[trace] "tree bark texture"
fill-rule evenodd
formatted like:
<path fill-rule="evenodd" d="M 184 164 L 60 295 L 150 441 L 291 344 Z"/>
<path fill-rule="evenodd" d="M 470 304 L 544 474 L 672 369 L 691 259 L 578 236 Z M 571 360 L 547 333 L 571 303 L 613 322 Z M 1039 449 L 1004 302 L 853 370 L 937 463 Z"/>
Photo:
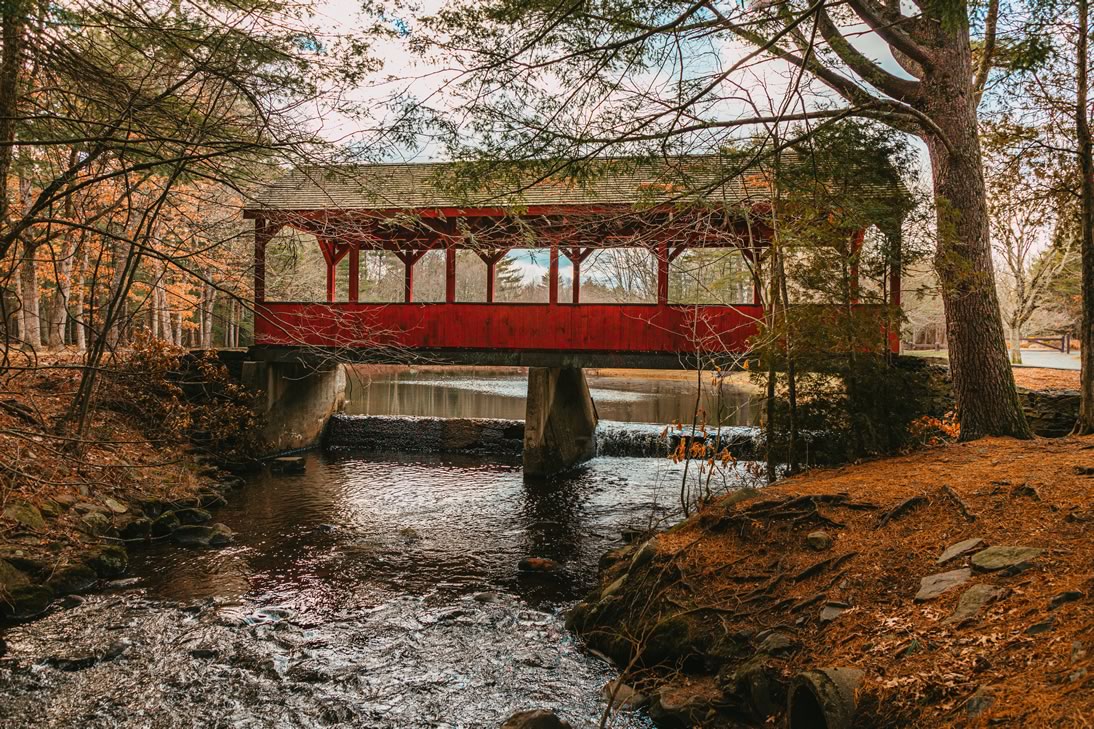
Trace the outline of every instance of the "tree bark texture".
<path fill-rule="evenodd" d="M 950 363 L 962 440 L 971 440 L 987 435 L 1005 435 L 1026 438 L 1032 437 L 1020 405 L 1006 349 L 1006 340 L 995 282 L 989 222 L 979 140 L 975 90 L 971 84 L 972 68 L 967 28 L 963 29 L 964 42 L 950 42 L 947 52 L 937 54 L 934 67 L 925 75 L 923 109 L 944 137 L 928 133 L 923 135 L 930 154 L 938 231 L 935 265 L 941 285 L 946 318 Z"/>
<path fill-rule="evenodd" d="M 1089 93 L 1088 67 L 1089 9 L 1088 0 L 1078 0 L 1079 28 L 1077 47 L 1077 132 L 1082 180 L 1081 191 L 1081 217 L 1082 313 L 1080 338 L 1081 356 L 1080 412 L 1075 430 L 1077 434 L 1094 434 L 1094 143 L 1091 138 L 1088 113 Z"/>

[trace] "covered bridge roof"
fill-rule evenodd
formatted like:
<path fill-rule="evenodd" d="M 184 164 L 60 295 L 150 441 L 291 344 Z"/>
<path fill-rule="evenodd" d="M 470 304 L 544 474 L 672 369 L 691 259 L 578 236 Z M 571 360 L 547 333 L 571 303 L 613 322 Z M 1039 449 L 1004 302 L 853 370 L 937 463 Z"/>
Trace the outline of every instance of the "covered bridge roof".
<path fill-rule="evenodd" d="M 487 169 L 462 163 L 405 163 L 299 167 L 258 190 L 246 207 L 249 214 L 273 211 L 366 210 L 382 211 L 448 208 L 529 208 L 551 206 L 595 206 L 642 205 L 700 199 L 720 205 L 739 206 L 768 200 L 770 171 L 757 164 L 743 168 L 739 158 L 714 155 L 671 158 L 652 162 L 629 159 L 606 159 L 585 163 L 581 179 L 545 173 L 540 165 L 494 165 Z"/>

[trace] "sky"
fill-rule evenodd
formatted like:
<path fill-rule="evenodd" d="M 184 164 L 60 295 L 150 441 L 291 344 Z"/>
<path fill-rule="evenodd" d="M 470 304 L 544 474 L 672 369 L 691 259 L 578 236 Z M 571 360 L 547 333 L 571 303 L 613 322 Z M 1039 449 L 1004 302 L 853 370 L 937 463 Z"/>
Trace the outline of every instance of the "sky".
<path fill-rule="evenodd" d="M 421 60 L 408 53 L 403 38 L 380 41 L 373 49 L 383 63 L 384 69 L 358 88 L 340 91 L 340 98 L 373 108 L 396 91 L 408 92 L 437 106 L 445 103 L 445 86 L 457 77 L 457 72 L 451 68 Z M 335 42 L 340 36 L 361 28 L 369 21 L 360 14 L 357 0 L 323 0 L 317 7 L 315 21 L 325 35 L 328 44 Z M 316 109 L 312 122 L 323 137 L 339 144 L 362 143 L 368 135 L 352 117 L 326 109 Z M 739 75 L 740 83 L 758 88 L 766 87 L 776 105 L 781 102 L 780 93 L 788 87 L 789 70 L 787 65 L 778 61 L 768 61 Z M 860 51 L 879 62 L 887 70 L 902 77 L 911 78 L 895 61 L 886 44 L 864 25 L 845 27 L 845 34 Z M 444 160 L 443 152 L 435 146 L 425 145 L 421 150 L 402 147 L 386 148 L 382 156 L 383 161 L 420 162 Z M 527 282 L 538 280 L 547 270 L 546 252 L 513 252 L 510 257 L 523 271 Z M 714 68 L 713 63 L 730 64 L 751 49 L 740 43 L 732 40 L 706 56 L 712 65 L 708 68 L 689 68 L 693 73 L 704 73 Z M 396 18 L 399 29 L 413 34 L 417 28 L 416 17 L 438 11 L 448 0 L 420 0 L 418 15 Z M 729 118 L 756 113 L 745 103 L 728 101 L 716 110 L 720 117 Z M 569 281 L 573 270 L 568 260 L 564 256 L 560 260 L 560 275 Z M 922 177 L 928 177 L 923 143 L 914 140 L 920 155 Z"/>

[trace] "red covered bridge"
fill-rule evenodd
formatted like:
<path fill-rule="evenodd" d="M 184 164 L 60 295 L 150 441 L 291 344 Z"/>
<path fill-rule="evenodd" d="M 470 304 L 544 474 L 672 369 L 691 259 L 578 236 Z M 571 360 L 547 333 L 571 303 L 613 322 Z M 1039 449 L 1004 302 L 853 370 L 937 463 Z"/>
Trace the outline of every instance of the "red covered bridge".
<path fill-rule="evenodd" d="M 773 231 L 769 228 L 770 187 L 766 173 L 758 169 L 739 174 L 724 158 L 709 155 L 641 164 L 625 160 L 599 162 L 588 179 L 579 181 L 532 174 L 508 175 L 468 192 L 461 183 L 461 166 L 450 164 L 384 164 L 296 170 L 264 189 L 244 214 L 255 221 L 255 342 L 268 359 L 290 358 L 315 349 L 359 361 L 398 361 L 418 355 L 442 362 L 477 364 L 668 367 L 689 366 L 698 356 L 746 354 L 764 316 L 761 270 Z M 683 252 L 696 249 L 730 249 L 740 253 L 754 279 L 744 301 L 699 305 L 670 302 L 670 267 Z M 594 251 L 627 247 L 647 250 L 656 265 L 656 300 L 648 303 L 584 303 L 581 299 L 581 266 Z M 326 268 L 326 301 L 267 301 L 267 249 L 278 233 L 290 228 L 314 236 Z M 505 303 L 494 300 L 497 264 L 514 248 L 548 248 L 546 303 Z M 360 256 L 365 251 L 389 251 L 403 264 L 402 302 L 361 301 L 359 278 Z M 415 299 L 415 266 L 429 251 L 444 251 L 445 289 L 443 301 L 423 303 Z M 485 265 L 485 296 L 476 302 L 457 299 L 457 250 L 472 250 Z M 560 270 L 573 267 L 569 295 L 560 301 Z M 899 304 L 899 266 L 893 266 L 889 303 Z M 864 231 L 835 231 L 861 243 Z"/>

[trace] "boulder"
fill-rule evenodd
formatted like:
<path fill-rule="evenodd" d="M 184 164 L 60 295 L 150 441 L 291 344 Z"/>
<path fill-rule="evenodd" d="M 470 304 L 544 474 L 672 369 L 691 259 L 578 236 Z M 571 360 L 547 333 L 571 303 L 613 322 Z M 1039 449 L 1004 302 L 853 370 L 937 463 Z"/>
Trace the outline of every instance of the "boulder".
<path fill-rule="evenodd" d="M 37 507 L 24 501 L 15 501 L 7 506 L 2 513 L 4 518 L 15 522 L 28 529 L 35 531 L 40 531 L 46 527 L 46 523 L 41 513 Z"/>
<path fill-rule="evenodd" d="M 127 512 L 129 507 L 110 497 L 106 497 L 102 501 L 110 511 L 115 514 L 123 514 Z"/>
<path fill-rule="evenodd" d="M 1039 548 L 1016 546 L 997 546 L 990 547 L 975 554 L 971 560 L 973 567 L 983 571 L 994 571 L 1007 569 L 1012 570 L 1020 570 L 1026 568 L 1029 563 L 1044 551 Z"/>
<path fill-rule="evenodd" d="M 684 615 L 672 615 L 661 620 L 650 630 L 643 645 L 641 660 L 647 665 L 653 665 L 666 661 L 676 662 L 698 656 L 698 647 L 703 641 L 696 625 Z"/>
<path fill-rule="evenodd" d="M 21 571 L 13 566 L 6 560 L 0 558 L 0 592 L 9 593 L 15 588 L 25 586 L 30 584 L 30 578 Z"/>
<path fill-rule="evenodd" d="M 499 729 L 572 729 L 572 725 L 560 718 L 553 711 L 539 709 L 516 712 L 504 721 Z"/>
<path fill-rule="evenodd" d="M 797 649 L 799 645 L 798 641 L 791 635 L 781 630 L 771 630 L 762 632 L 756 635 L 758 653 L 774 656 L 790 652 Z"/>
<path fill-rule="evenodd" d="M 301 474 L 306 472 L 306 459 L 302 456 L 286 456 L 272 459 L 269 463 L 271 473 L 290 474 Z"/>
<path fill-rule="evenodd" d="M 603 687 L 601 693 L 605 701 L 611 701 L 613 709 L 636 710 L 646 705 L 649 701 L 649 697 L 619 680 L 609 682 Z"/>
<path fill-rule="evenodd" d="M 0 548 L 0 560 L 4 560 L 11 566 L 20 571 L 29 575 L 40 575 L 49 571 L 52 560 L 39 553 L 32 553 L 12 545 L 5 545 Z M 2 579 L 0 579 L 0 585 L 2 585 Z"/>
<path fill-rule="evenodd" d="M 174 514 L 182 525 L 203 524 L 212 520 L 212 515 L 206 510 L 199 508 L 183 508 L 175 511 Z"/>
<path fill-rule="evenodd" d="M 28 619 L 40 615 L 46 611 L 53 599 L 53 592 L 43 585 L 27 584 L 10 589 L 0 602 L 0 615 L 16 619 Z"/>
<path fill-rule="evenodd" d="M 522 559 L 518 563 L 518 570 L 522 572 L 555 572 L 559 567 L 559 563 L 552 559 L 539 557 L 527 557 Z"/>
<path fill-rule="evenodd" d="M 185 525 L 180 527 L 172 533 L 172 539 L 177 543 L 183 546 L 196 547 L 214 547 L 225 546 L 232 541 L 234 534 L 226 525 L 216 523 L 211 525 Z"/>
<path fill-rule="evenodd" d="M 976 537 L 958 542 L 947 547 L 937 560 L 938 565 L 974 551 L 984 544 L 983 539 Z"/>
<path fill-rule="evenodd" d="M 46 584 L 56 595 L 61 596 L 85 591 L 94 584 L 97 579 L 97 574 L 91 567 L 80 563 L 72 563 L 61 567 L 48 579 Z"/>
<path fill-rule="evenodd" d="M 681 683 L 668 685 L 661 688 L 648 709 L 649 716 L 660 727 L 675 729 L 689 729 L 703 724 L 716 713 L 715 707 L 724 702 L 724 695 L 712 682 L 699 680 L 691 681 L 685 680 Z"/>
<path fill-rule="evenodd" d="M 83 530 L 87 533 L 94 536 L 103 536 L 108 534 L 113 527 L 111 519 L 105 513 L 98 511 L 92 511 L 83 514 L 80 518 Z"/>
<path fill-rule="evenodd" d="M 88 565 L 101 577 L 114 577 L 124 573 L 128 565 L 128 556 L 126 551 L 123 547 L 116 545 L 102 545 L 91 552 L 86 560 Z"/>
<path fill-rule="evenodd" d="M 914 599 L 918 602 L 934 599 L 945 592 L 966 582 L 972 576 L 972 571 L 967 568 L 964 568 L 927 576 L 921 579 L 921 586 Z"/>
<path fill-rule="evenodd" d="M 833 543 L 832 537 L 824 531 L 814 531 L 806 536 L 806 545 L 811 549 L 817 551 L 823 551 L 829 549 Z"/>
<path fill-rule="evenodd" d="M 161 538 L 169 535 L 179 528 L 181 524 L 180 520 L 173 511 L 165 511 L 152 521 L 149 532 L 152 538 Z"/>
<path fill-rule="evenodd" d="M 136 517 L 128 520 L 119 528 L 119 535 L 123 540 L 130 541 L 144 540 L 148 537 L 151 529 L 152 521 L 146 517 Z"/>

